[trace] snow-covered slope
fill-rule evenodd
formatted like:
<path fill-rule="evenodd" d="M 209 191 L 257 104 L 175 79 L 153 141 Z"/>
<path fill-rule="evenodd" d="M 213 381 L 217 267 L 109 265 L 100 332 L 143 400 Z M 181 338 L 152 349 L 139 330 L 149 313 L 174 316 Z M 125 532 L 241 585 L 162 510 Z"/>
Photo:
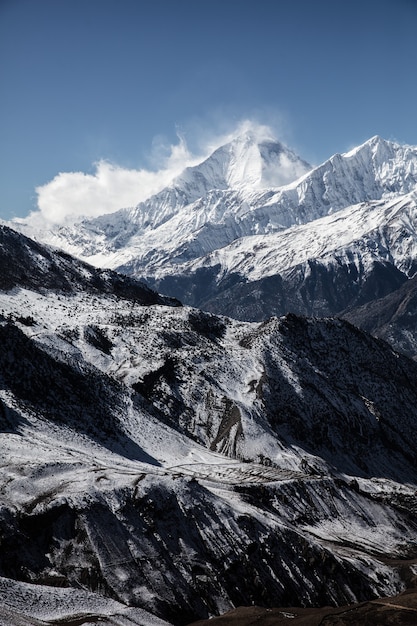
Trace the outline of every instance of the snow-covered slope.
<path fill-rule="evenodd" d="M 398 287 L 415 273 L 417 254 L 417 191 L 387 200 L 370 201 L 351 206 L 306 224 L 294 226 L 277 233 L 242 238 L 197 260 L 178 267 L 174 273 L 157 280 L 150 280 L 150 284 L 164 293 L 175 293 L 185 301 L 209 311 L 227 314 L 240 319 L 255 320 L 265 319 L 269 315 L 279 315 L 290 311 L 312 315 L 342 315 L 344 310 L 385 295 Z"/>
<path fill-rule="evenodd" d="M 0 232 L 0 265 L 11 259 L 13 236 L 17 253 L 27 247 L 26 272 L 34 282 L 4 286 L 0 294 L 0 398 L 1 502 L 0 603 L 9 625 L 51 624 L 63 619 L 118 624 L 159 624 L 158 619 L 180 625 L 242 605 L 311 605 L 338 604 L 394 593 L 404 588 L 417 541 L 416 504 L 417 365 L 344 321 L 305 319 L 292 315 L 262 323 L 242 323 L 162 301 L 145 302 L 115 290 L 112 280 L 91 290 L 89 280 L 80 279 L 80 266 L 89 277 L 95 271 L 66 257 L 57 286 L 47 278 L 63 257 L 3 228 Z M 73 270 L 73 290 L 61 287 Z"/>
<path fill-rule="evenodd" d="M 145 263 L 137 259 L 122 266 L 127 273 L 141 273 L 153 287 L 164 293 L 175 294 L 185 302 L 212 312 L 230 315 L 238 319 L 259 320 L 291 311 L 311 315 L 343 315 L 344 311 L 386 295 L 397 288 L 415 273 L 417 253 L 417 206 L 416 149 L 393 144 L 376 137 L 346 155 L 337 155 L 299 180 L 273 194 L 259 213 L 256 208 L 249 212 L 259 234 L 236 237 L 228 246 L 219 236 L 220 245 L 210 253 L 187 260 L 179 255 L 173 260 L 160 256 Z M 192 258 L 194 241 L 185 249 Z"/>
<path fill-rule="evenodd" d="M 186 266 L 183 270 L 194 271 L 199 268 L 219 265 L 221 275 L 239 273 L 251 282 L 267 277 L 283 273 L 287 270 L 313 259 L 324 263 L 329 262 L 336 257 L 349 256 L 357 266 L 358 274 L 362 263 L 363 270 L 368 271 L 377 259 L 392 263 L 405 274 L 414 273 L 417 259 L 417 190 L 408 194 L 388 200 L 369 201 L 354 205 L 308 223 L 291 227 L 278 233 L 241 238 L 229 245 L 213 252 L 202 259 Z"/>

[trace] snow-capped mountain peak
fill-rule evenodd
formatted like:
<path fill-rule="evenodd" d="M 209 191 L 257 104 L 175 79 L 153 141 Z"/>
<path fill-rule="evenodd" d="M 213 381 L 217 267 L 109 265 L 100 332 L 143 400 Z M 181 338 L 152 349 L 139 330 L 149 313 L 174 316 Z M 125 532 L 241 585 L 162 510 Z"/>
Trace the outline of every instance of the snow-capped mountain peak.
<path fill-rule="evenodd" d="M 228 189 L 279 187 L 295 180 L 311 169 L 310 165 L 301 159 L 292 151 L 271 136 L 261 135 L 253 131 L 248 131 L 241 134 L 217 149 L 198 165 L 189 167 L 173 180 L 172 184 L 156 197 L 175 191 L 177 196 L 187 203 L 193 202 L 213 190 L 230 190 Z"/>
<path fill-rule="evenodd" d="M 216 229 L 227 222 L 231 226 L 237 217 L 250 211 L 252 203 L 247 201 L 247 196 L 254 193 L 261 197 L 270 194 L 308 172 L 311 166 L 282 144 L 268 135 L 247 131 L 216 149 L 211 155 L 196 166 L 188 167 L 159 193 L 131 208 L 127 208 L 70 226 L 48 231 L 36 232 L 27 224 L 12 224 L 22 232 L 39 240 L 63 248 L 67 251 L 100 266 L 121 266 L 133 256 L 124 252 L 130 246 L 140 246 L 144 254 L 161 246 L 160 236 L 166 238 L 167 228 L 177 240 L 179 236 L 191 237 L 205 226 L 213 225 Z M 248 233 L 245 226 L 238 231 L 233 227 L 233 234 L 223 232 L 222 246 L 231 240 Z M 123 254 L 116 262 L 110 261 L 109 253 Z M 204 251 L 210 251 L 213 245 L 206 240 Z M 145 241 L 149 236 L 152 240 L 149 244 Z"/>
<path fill-rule="evenodd" d="M 342 155 L 336 155 L 329 161 L 334 161 L 335 158 L 343 159 L 347 167 L 354 167 L 356 171 L 363 170 L 363 183 L 378 185 L 381 189 L 381 195 L 388 195 L 409 193 L 417 185 L 417 152 L 416 147 L 398 144 L 375 135 L 361 145 Z M 378 199 L 375 195 L 372 199 Z"/>
<path fill-rule="evenodd" d="M 181 186 L 183 182 L 189 182 L 190 178 L 197 178 L 204 181 L 205 190 L 250 187 L 260 188 L 271 187 L 278 187 L 293 181 L 311 169 L 309 165 L 278 141 L 271 137 L 261 137 L 253 131 L 247 131 L 217 149 L 202 163 L 194 167 L 189 168 L 174 181 L 176 185 Z"/>
<path fill-rule="evenodd" d="M 391 149 L 400 147 L 396 143 L 386 140 L 379 135 L 375 135 L 370 138 L 361 144 L 344 153 L 344 157 L 350 157 L 354 156 L 359 153 L 364 151 L 368 151 L 374 154 L 379 153 L 381 156 L 383 152 L 387 152 Z"/>

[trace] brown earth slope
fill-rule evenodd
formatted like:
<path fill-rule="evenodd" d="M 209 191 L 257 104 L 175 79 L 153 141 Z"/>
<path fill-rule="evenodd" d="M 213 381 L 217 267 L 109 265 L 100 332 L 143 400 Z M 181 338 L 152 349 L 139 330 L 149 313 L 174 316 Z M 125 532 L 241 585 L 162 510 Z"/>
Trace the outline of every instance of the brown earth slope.
<path fill-rule="evenodd" d="M 331 607 L 315 608 L 282 608 L 240 607 L 216 618 L 195 622 L 189 626 L 415 626 L 417 622 L 417 588 L 415 587 L 391 598 L 387 597 L 352 605 L 335 608 Z"/>

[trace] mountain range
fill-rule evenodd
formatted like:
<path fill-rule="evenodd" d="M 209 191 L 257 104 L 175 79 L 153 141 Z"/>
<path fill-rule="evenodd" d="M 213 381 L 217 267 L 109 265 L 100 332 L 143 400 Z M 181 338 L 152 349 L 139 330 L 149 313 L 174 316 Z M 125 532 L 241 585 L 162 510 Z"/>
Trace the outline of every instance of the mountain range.
<path fill-rule="evenodd" d="M 335 155 L 314 169 L 273 138 L 247 132 L 218 149 L 199 165 L 188 168 L 161 192 L 132 208 L 65 226 L 36 232 L 27 224 L 15 224 L 21 231 L 42 242 L 54 245 L 98 267 L 108 267 L 143 280 L 152 288 L 206 311 L 248 321 L 261 321 L 272 315 L 283 315 L 290 312 L 312 316 L 346 316 L 355 323 L 373 324 L 364 321 L 364 309 L 356 316 L 355 310 L 396 291 L 412 289 L 408 282 L 416 272 L 417 212 L 417 148 L 397 144 L 375 137 L 347 153 Z M 414 339 L 400 328 L 397 347 L 412 357 L 416 355 Z"/>
<path fill-rule="evenodd" d="M 106 624 L 110 626 L 182 626 L 241 607 L 265 607 L 256 619 L 298 619 L 297 607 L 339 607 L 364 602 L 330 619 L 330 608 L 317 619 L 340 625 L 364 621 L 377 610 L 381 623 L 392 623 L 390 610 L 404 606 L 404 620 L 414 616 L 417 607 L 393 596 L 415 586 L 417 571 L 417 351 L 415 279 L 415 209 L 417 178 L 417 149 L 374 138 L 359 147 L 313 168 L 271 137 L 247 133 L 220 148 L 198 166 L 186 170 L 164 190 L 133 208 L 36 233 L 28 221 L 0 226 L 0 623 L 10 626 Z M 251 609 L 238 609 L 235 623 L 250 624 Z"/>

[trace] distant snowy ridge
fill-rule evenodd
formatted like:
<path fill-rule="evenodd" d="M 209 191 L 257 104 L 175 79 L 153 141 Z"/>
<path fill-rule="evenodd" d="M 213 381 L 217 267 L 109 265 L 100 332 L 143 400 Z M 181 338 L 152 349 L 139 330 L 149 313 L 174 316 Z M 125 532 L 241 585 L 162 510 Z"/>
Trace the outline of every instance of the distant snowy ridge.
<path fill-rule="evenodd" d="M 196 259 L 224 246 L 241 237 L 277 232 L 298 224 L 304 224 L 359 203 L 392 198 L 412 192 L 417 186 L 417 148 L 403 146 L 374 137 L 357 148 L 343 155 L 336 155 L 310 172 L 308 165 L 279 143 L 270 139 L 259 143 L 252 134 L 247 133 L 217 150 L 201 164 L 187 169 L 166 189 L 132 209 L 126 209 L 69 227 L 58 228 L 52 232 L 37 233 L 37 237 L 62 248 L 99 266 L 118 268 L 139 275 L 159 277 L 172 272 L 178 263 Z"/>
<path fill-rule="evenodd" d="M 355 262 L 368 266 L 378 259 L 393 261 L 398 268 L 407 274 L 413 272 L 417 258 L 417 190 L 399 197 L 395 195 L 392 199 L 362 202 L 305 224 L 297 225 L 276 233 L 239 238 L 229 245 L 214 251 L 205 257 L 183 265 L 182 271 L 194 271 L 198 268 L 220 265 L 222 274 L 236 272 L 252 281 L 286 271 L 311 259 L 320 260 L 324 263 L 329 262 L 336 256 L 351 255 Z"/>

